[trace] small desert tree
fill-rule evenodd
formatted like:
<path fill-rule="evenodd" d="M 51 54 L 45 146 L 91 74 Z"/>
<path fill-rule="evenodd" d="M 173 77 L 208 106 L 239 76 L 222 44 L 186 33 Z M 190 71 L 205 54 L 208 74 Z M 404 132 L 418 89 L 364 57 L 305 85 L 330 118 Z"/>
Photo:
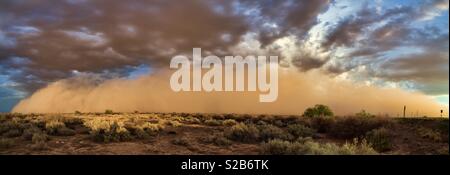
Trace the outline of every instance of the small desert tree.
<path fill-rule="evenodd" d="M 334 115 L 332 111 L 328 106 L 320 104 L 317 104 L 313 107 L 307 108 L 303 114 L 303 116 L 310 117 L 319 117 L 332 116 Z"/>

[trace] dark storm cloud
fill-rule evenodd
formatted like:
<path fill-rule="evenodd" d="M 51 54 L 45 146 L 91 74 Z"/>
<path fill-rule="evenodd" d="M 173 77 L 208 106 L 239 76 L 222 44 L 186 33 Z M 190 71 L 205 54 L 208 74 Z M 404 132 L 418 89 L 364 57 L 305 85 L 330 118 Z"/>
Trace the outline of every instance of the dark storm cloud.
<path fill-rule="evenodd" d="M 241 0 L 242 5 L 246 8 L 255 10 L 259 12 L 250 16 L 254 21 L 256 29 L 255 30 L 259 32 L 259 40 L 261 43 L 262 47 L 266 46 L 272 43 L 277 39 L 289 34 L 293 34 L 300 38 L 304 37 L 311 27 L 317 24 L 318 20 L 317 16 L 328 8 L 331 3 L 330 0 L 299 1 L 291 0 L 286 1 L 274 0 L 260 0 L 256 1 L 252 0 Z"/>
<path fill-rule="evenodd" d="M 11 79 L 29 86 L 40 86 L 48 82 L 70 76 L 72 71 L 91 72 L 99 72 L 144 64 L 159 66 L 168 62 L 172 55 L 190 51 L 194 47 L 200 47 L 207 51 L 225 50 L 230 46 L 238 42 L 240 38 L 247 30 L 247 24 L 240 18 L 228 12 L 220 13 L 213 11 L 211 6 L 218 5 L 229 11 L 230 2 L 222 1 L 167 1 L 163 0 L 147 1 L 111 1 L 107 0 L 85 1 L 78 0 L 64 1 L 56 1 L 37 0 L 33 1 L 2 1 L 0 7 L 8 16 L 12 16 L 16 21 L 0 26 L 3 31 L 8 31 L 14 26 L 31 26 L 39 30 L 40 34 L 29 36 L 19 35 L 9 32 L 10 37 L 16 36 L 16 47 L 0 49 L 2 64 L 6 64 L 10 58 L 16 56 L 30 58 L 31 64 L 22 65 L 21 72 L 12 75 Z M 35 89 L 35 87 L 27 87 L 27 89 Z M 222 36 L 227 36 L 225 40 Z"/>
<path fill-rule="evenodd" d="M 328 0 L 306 1 L 273 1 L 269 0 L 259 1 L 196 0 L 191 1 L 158 0 L 144 1 L 138 0 L 122 1 L 100 0 L 65 0 L 60 1 L 38 0 L 27 1 L 17 0 L 0 1 L 0 10 L 2 21 L 0 25 L 0 30 L 4 35 L 4 43 L 10 38 L 14 47 L 0 46 L 0 61 L 4 65 L 3 69 L 18 68 L 18 65 L 9 65 L 11 57 L 20 57 L 29 59 L 29 63 L 20 65 L 20 71 L 12 74 L 10 79 L 26 86 L 25 89 L 32 91 L 50 82 L 71 76 L 73 71 L 100 73 L 108 71 L 126 74 L 126 66 L 135 66 L 146 64 L 155 67 L 166 66 L 172 56 L 182 53 L 190 53 L 193 47 L 200 47 L 205 51 L 222 55 L 229 52 L 229 48 L 241 41 L 241 37 L 248 32 L 255 32 L 259 34 L 260 42 L 264 45 L 268 44 L 290 32 L 298 34 L 307 32 L 317 21 L 317 16 L 328 4 Z M 260 11 L 260 19 L 244 13 L 246 8 L 253 8 Z M 272 30 L 265 30 L 267 22 L 277 24 L 279 33 Z M 236 10 L 236 5 L 240 6 L 242 10 Z"/>

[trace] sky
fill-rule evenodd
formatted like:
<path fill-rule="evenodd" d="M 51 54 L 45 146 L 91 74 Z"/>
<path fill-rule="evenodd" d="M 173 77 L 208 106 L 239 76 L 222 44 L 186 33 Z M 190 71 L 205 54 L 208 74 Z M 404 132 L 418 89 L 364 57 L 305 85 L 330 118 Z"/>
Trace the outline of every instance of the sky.
<path fill-rule="evenodd" d="M 135 79 L 167 68 L 170 60 L 175 55 L 192 52 L 192 48 L 199 47 L 206 53 L 219 55 L 252 54 L 272 54 L 279 55 L 282 62 L 290 69 L 303 74 L 319 74 L 335 81 L 347 81 L 355 84 L 381 88 L 396 88 L 408 92 L 422 94 L 448 107 L 449 99 L 449 47 L 448 0 L 344 0 L 340 1 L 322 0 L 307 1 L 297 0 L 195 0 L 191 1 L 157 0 L 146 1 L 134 0 L 127 1 L 111 0 L 62 0 L 57 2 L 48 0 L 2 0 L 0 4 L 0 112 L 9 112 L 21 101 L 59 81 L 88 76 L 97 85 L 109 80 L 120 79 Z"/>

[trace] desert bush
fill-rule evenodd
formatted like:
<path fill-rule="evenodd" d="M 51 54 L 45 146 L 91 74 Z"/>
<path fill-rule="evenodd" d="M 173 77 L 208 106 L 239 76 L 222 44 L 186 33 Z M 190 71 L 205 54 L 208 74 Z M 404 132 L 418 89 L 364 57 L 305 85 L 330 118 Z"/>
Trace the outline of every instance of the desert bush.
<path fill-rule="evenodd" d="M 292 136 L 288 133 L 278 127 L 277 127 L 273 125 L 260 125 L 258 126 L 259 130 L 259 137 L 260 139 L 265 141 L 275 139 L 288 140 L 292 139 Z"/>
<path fill-rule="evenodd" d="M 0 123 L 0 134 L 3 134 L 11 130 L 20 130 L 21 128 L 18 123 L 17 123 L 10 121 L 7 121 Z"/>
<path fill-rule="evenodd" d="M 164 123 L 169 126 L 177 127 L 181 126 L 181 123 L 177 121 L 171 121 L 169 120 Z"/>
<path fill-rule="evenodd" d="M 113 114 L 115 113 L 111 110 L 107 109 L 107 111 L 106 109 L 104 113 L 107 114 Z"/>
<path fill-rule="evenodd" d="M 12 129 L 8 131 L 3 134 L 3 136 L 10 138 L 17 137 L 21 136 L 22 134 L 21 130 L 19 129 Z"/>
<path fill-rule="evenodd" d="M 71 129 L 75 129 L 78 126 L 83 125 L 84 122 L 83 121 L 81 118 L 73 117 L 69 117 L 71 118 L 63 118 L 62 121 L 65 125 L 67 127 Z"/>
<path fill-rule="evenodd" d="M 368 143 L 364 141 L 358 142 L 360 141 L 355 141 L 352 143 L 347 143 L 341 146 L 337 145 L 333 143 L 328 143 L 322 144 L 315 142 L 310 139 L 302 139 L 299 141 L 292 142 L 280 140 L 271 140 L 262 144 L 262 154 L 285 155 L 365 155 L 378 154 L 373 148 L 372 149 Z"/>
<path fill-rule="evenodd" d="M 83 113 L 77 110 L 74 112 L 74 114 L 79 115 L 81 115 Z"/>
<path fill-rule="evenodd" d="M 223 133 L 218 133 L 220 134 L 215 134 L 211 136 L 206 137 L 202 137 L 200 140 L 201 142 L 209 144 L 213 144 L 219 146 L 227 146 L 231 145 L 232 141 L 231 142 L 228 138 L 227 139 Z"/>
<path fill-rule="evenodd" d="M 65 123 L 58 120 L 53 120 L 46 123 L 45 127 L 47 134 L 51 135 L 62 136 L 72 136 L 76 134 L 76 132 L 72 129 L 66 127 Z M 61 120 L 63 120 L 62 118 Z"/>
<path fill-rule="evenodd" d="M 429 128 L 424 127 L 420 127 L 418 128 L 417 129 L 417 134 L 421 137 L 425 139 L 427 139 L 436 142 L 440 142 L 442 141 L 442 137 L 440 133 L 440 132 L 437 131 Z"/>
<path fill-rule="evenodd" d="M 32 137 L 32 139 L 31 139 L 33 144 L 39 144 L 47 142 L 49 138 L 47 134 L 40 132 L 36 133 L 34 133 Z"/>
<path fill-rule="evenodd" d="M 96 119 L 85 122 L 84 124 L 91 129 L 90 133 L 94 141 L 101 142 L 114 142 L 130 140 L 131 138 L 130 134 L 129 134 L 128 130 L 123 127 L 123 123 L 120 123 L 116 121 L 112 121 L 99 119 Z"/>
<path fill-rule="evenodd" d="M 284 121 L 279 119 L 275 119 L 272 121 L 273 125 L 280 127 L 284 127 L 287 125 L 283 122 Z"/>
<path fill-rule="evenodd" d="M 163 131 L 163 126 L 162 126 L 158 124 L 147 123 L 143 123 L 138 125 L 134 124 L 126 125 L 124 126 L 130 133 L 132 135 L 139 139 L 146 139 L 152 136 L 154 136 L 158 134 L 162 129 Z"/>
<path fill-rule="evenodd" d="M 330 132 L 331 129 L 335 123 L 335 118 L 325 117 L 313 117 L 315 118 L 311 118 L 310 124 L 311 122 L 311 127 L 318 131 L 317 132 L 321 133 L 325 133 Z"/>
<path fill-rule="evenodd" d="M 383 152 L 388 151 L 392 149 L 392 136 L 388 129 L 384 128 L 378 128 L 380 129 L 375 129 L 371 131 L 369 131 L 366 135 L 367 141 L 371 144 L 374 149 L 380 152 Z"/>
<path fill-rule="evenodd" d="M 228 126 L 233 126 L 237 124 L 237 122 L 233 119 L 227 119 L 223 121 L 223 125 Z"/>
<path fill-rule="evenodd" d="M 10 148 L 14 146 L 14 141 L 12 139 L 2 138 L 0 140 L 0 149 L 6 149 Z"/>
<path fill-rule="evenodd" d="M 32 142 L 31 149 L 36 150 L 42 150 L 47 149 L 47 143 L 46 143 L 49 139 L 48 135 L 42 132 L 38 132 L 40 133 L 34 133 L 32 137 Z"/>
<path fill-rule="evenodd" d="M 447 119 L 445 120 L 443 120 L 439 121 L 439 123 L 437 127 L 440 131 L 442 133 L 447 133 L 448 135 L 449 131 L 449 120 Z"/>
<path fill-rule="evenodd" d="M 290 125 L 287 127 L 287 131 L 295 137 L 297 138 L 300 137 L 312 137 L 316 132 L 315 130 L 304 125 L 300 124 L 292 124 L 294 125 Z"/>
<path fill-rule="evenodd" d="M 364 110 L 362 110 L 354 115 L 357 117 L 375 117 L 375 116 L 369 113 Z"/>
<path fill-rule="evenodd" d="M 253 142 L 258 140 L 259 138 L 259 131 L 257 127 L 253 125 L 248 125 L 241 123 L 235 125 L 230 128 L 228 128 L 225 132 L 226 137 L 231 140 L 239 141 L 244 142 Z"/>
<path fill-rule="evenodd" d="M 223 123 L 219 120 L 213 119 L 209 119 L 211 120 L 206 120 L 204 123 L 209 126 L 221 126 L 222 124 Z"/>
<path fill-rule="evenodd" d="M 157 118 L 150 118 L 149 117 L 148 122 L 154 124 L 158 124 L 159 123 L 159 119 Z"/>
<path fill-rule="evenodd" d="M 318 104 L 313 107 L 309 108 L 308 108 L 304 111 L 303 116 L 310 117 L 330 117 L 334 115 L 332 111 L 328 106 L 320 104 Z"/>
<path fill-rule="evenodd" d="M 26 129 L 25 129 L 22 135 L 22 137 L 26 140 L 32 140 L 32 138 L 35 133 L 39 133 L 43 131 L 39 128 L 37 127 L 31 127 Z"/>
<path fill-rule="evenodd" d="M 57 131 L 56 135 L 61 136 L 71 136 L 76 135 L 76 134 L 75 130 L 65 127 L 61 127 L 63 128 L 58 128 Z"/>
<path fill-rule="evenodd" d="M 352 138 L 364 136 L 368 131 L 379 128 L 383 126 L 387 126 L 387 124 L 385 120 L 381 118 L 371 117 L 342 117 L 344 118 L 339 118 L 333 126 L 330 132 L 332 136 L 339 138 L 352 139 Z"/>
<path fill-rule="evenodd" d="M 181 138 L 176 138 L 172 140 L 172 144 L 176 145 L 185 146 L 189 146 L 189 140 L 183 137 L 179 137 Z"/>
<path fill-rule="evenodd" d="M 64 123 L 57 120 L 52 120 L 48 122 L 47 122 L 45 126 L 45 128 L 48 134 L 52 135 L 56 135 L 58 131 L 59 128 L 61 128 L 65 127 L 65 124 Z"/>
<path fill-rule="evenodd" d="M 201 123 L 200 119 L 190 116 L 189 116 L 185 118 L 184 118 L 183 122 L 187 124 L 199 124 Z"/>

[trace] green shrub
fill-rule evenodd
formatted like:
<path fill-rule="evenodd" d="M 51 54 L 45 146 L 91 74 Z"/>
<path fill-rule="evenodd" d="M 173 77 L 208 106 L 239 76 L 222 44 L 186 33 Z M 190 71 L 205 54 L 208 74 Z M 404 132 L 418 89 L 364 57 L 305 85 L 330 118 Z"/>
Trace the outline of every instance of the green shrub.
<path fill-rule="evenodd" d="M 375 117 L 375 116 L 369 113 L 364 110 L 361 111 L 355 114 L 356 117 Z"/>
<path fill-rule="evenodd" d="M 20 132 L 21 128 L 20 125 L 18 123 L 11 121 L 6 121 L 1 123 L 0 124 L 0 134 L 3 134 L 11 130 L 19 130 Z"/>
<path fill-rule="evenodd" d="M 45 128 L 48 134 L 52 135 L 56 135 L 58 133 L 58 129 L 65 127 L 65 124 L 64 123 L 57 120 L 53 120 L 48 122 L 47 122 L 45 126 Z"/>
<path fill-rule="evenodd" d="M 25 129 L 22 135 L 22 137 L 26 140 L 32 140 L 32 138 L 35 133 L 40 133 L 43 131 L 40 128 L 36 127 L 32 127 Z"/>
<path fill-rule="evenodd" d="M 257 127 L 253 125 L 248 125 L 241 123 L 239 123 L 226 130 L 225 133 L 226 137 L 232 140 L 244 142 L 253 142 L 258 141 L 259 137 L 259 131 Z"/>
<path fill-rule="evenodd" d="M 380 129 L 375 129 L 371 131 L 369 131 L 366 135 L 367 141 L 371 144 L 374 149 L 380 152 L 383 152 L 388 151 L 392 149 L 392 136 L 390 132 L 385 128 L 378 128 Z"/>
<path fill-rule="evenodd" d="M 146 139 L 152 136 L 154 136 L 158 134 L 163 128 L 162 126 L 158 124 L 147 123 L 137 124 L 139 125 L 132 123 L 134 124 L 126 125 L 125 127 L 130 133 L 132 135 L 139 139 Z"/>
<path fill-rule="evenodd" d="M 90 134 L 94 141 L 101 142 L 113 142 L 126 141 L 131 139 L 131 136 L 127 129 L 123 128 L 123 123 L 119 123 L 115 121 L 103 120 L 99 119 L 95 120 L 96 119 L 85 122 L 85 125 L 91 129 L 91 130 Z"/>
<path fill-rule="evenodd" d="M 181 126 L 181 123 L 177 121 L 166 121 L 165 124 L 169 126 L 177 127 Z"/>
<path fill-rule="evenodd" d="M 330 132 L 331 129 L 335 123 L 335 118 L 325 117 L 315 117 L 311 119 L 311 127 L 318 131 L 317 132 L 321 133 L 325 133 Z"/>
<path fill-rule="evenodd" d="M 187 116 L 189 117 L 184 118 L 183 122 L 187 124 L 200 124 L 201 122 L 199 119 L 191 116 Z"/>
<path fill-rule="evenodd" d="M 6 149 L 10 148 L 14 146 L 14 141 L 12 139 L 2 138 L 0 140 L 0 149 Z"/>
<path fill-rule="evenodd" d="M 76 135 L 76 134 L 75 130 L 65 127 L 61 127 L 63 128 L 58 128 L 57 131 L 56 135 L 61 136 L 71 136 Z"/>
<path fill-rule="evenodd" d="M 381 118 L 369 117 L 342 117 L 344 118 L 339 118 L 331 129 L 331 135 L 338 138 L 350 139 L 363 136 L 368 132 L 374 129 L 381 128 L 379 127 L 387 126 L 387 124 L 385 120 Z"/>
<path fill-rule="evenodd" d="M 114 114 L 114 112 L 112 110 L 108 109 L 107 110 L 106 109 L 104 113 L 107 114 Z"/>
<path fill-rule="evenodd" d="M 47 142 L 49 138 L 47 135 L 47 134 L 40 132 L 38 133 L 34 133 L 32 137 L 32 143 L 35 144 L 41 144 Z"/>
<path fill-rule="evenodd" d="M 22 134 L 21 130 L 19 129 L 12 129 L 8 131 L 3 134 L 3 136 L 10 138 L 17 137 L 21 136 Z"/>
<path fill-rule="evenodd" d="M 176 139 L 172 140 L 172 144 L 176 145 L 185 146 L 189 146 L 189 142 L 188 139 L 187 139 L 183 137 L 179 138 L 174 138 Z"/>
<path fill-rule="evenodd" d="M 212 144 L 219 146 L 228 146 L 232 144 L 232 141 L 231 141 L 225 137 L 223 133 L 219 133 L 221 134 L 217 134 L 203 138 L 201 138 L 201 140 L 203 143 Z"/>
<path fill-rule="evenodd" d="M 315 130 L 308 127 L 304 125 L 300 124 L 292 124 L 294 125 L 289 125 L 287 128 L 288 132 L 293 135 L 293 136 L 297 138 L 300 137 L 312 137 L 314 135 L 316 131 Z"/>
<path fill-rule="evenodd" d="M 223 123 L 219 120 L 211 119 L 210 120 L 206 120 L 204 123 L 209 126 L 221 126 L 222 124 Z"/>
<path fill-rule="evenodd" d="M 364 141 L 361 142 L 355 141 L 352 143 L 347 143 L 341 146 L 332 143 L 328 143 L 322 144 L 312 141 L 309 139 L 301 139 L 301 140 L 293 142 L 278 140 L 271 140 L 262 144 L 262 154 L 283 155 L 366 155 L 377 154 L 377 152 L 368 144 Z"/>
<path fill-rule="evenodd" d="M 237 124 L 237 122 L 233 119 L 227 119 L 223 121 L 223 125 L 228 126 L 233 126 Z"/>
<path fill-rule="evenodd" d="M 419 127 L 417 130 L 417 134 L 421 137 L 425 139 L 432 140 L 430 141 L 436 142 L 440 142 L 442 141 L 442 137 L 440 133 L 441 132 L 436 131 L 432 129 L 423 127 Z"/>
<path fill-rule="evenodd" d="M 334 115 L 332 111 L 329 107 L 325 105 L 318 104 L 313 107 L 309 108 L 308 108 L 304 111 L 303 116 L 310 117 L 330 117 Z"/>
<path fill-rule="evenodd" d="M 53 120 L 48 122 L 47 122 L 45 126 L 47 134 L 51 135 L 62 136 L 72 136 L 76 134 L 76 132 L 72 129 L 66 127 L 65 123 L 58 120 Z M 68 123 L 72 125 L 74 124 L 70 122 L 69 122 Z M 67 121 L 69 121 L 68 119 Z"/>
<path fill-rule="evenodd" d="M 71 129 L 75 129 L 78 125 L 79 126 L 83 125 L 84 121 L 80 118 L 72 117 L 70 118 L 64 118 L 63 120 L 63 124 L 64 122 L 65 126 Z"/>
<path fill-rule="evenodd" d="M 259 138 L 265 141 L 267 140 L 278 139 L 284 140 L 288 140 L 292 139 L 292 136 L 288 133 L 281 129 L 273 125 L 260 125 L 259 127 L 258 125 L 259 131 Z"/>

